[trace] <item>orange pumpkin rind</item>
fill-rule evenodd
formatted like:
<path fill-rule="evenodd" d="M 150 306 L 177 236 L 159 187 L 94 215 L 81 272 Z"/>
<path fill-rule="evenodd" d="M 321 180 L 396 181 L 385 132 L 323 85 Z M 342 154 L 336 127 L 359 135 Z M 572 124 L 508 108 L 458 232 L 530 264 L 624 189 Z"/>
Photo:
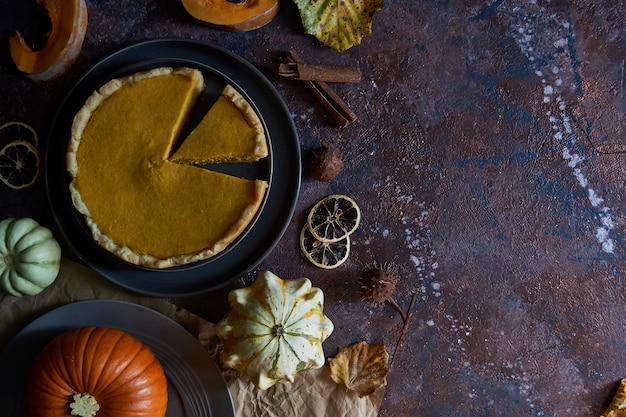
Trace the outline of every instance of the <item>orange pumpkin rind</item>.
<path fill-rule="evenodd" d="M 210 27 L 226 31 L 241 32 L 255 30 L 271 22 L 278 12 L 280 8 L 280 0 L 249 0 L 238 3 L 232 2 L 228 0 L 182 0 L 182 3 L 187 12 L 195 19 Z"/>
<path fill-rule="evenodd" d="M 34 51 L 28 46 L 19 31 L 10 37 L 9 42 L 11 56 L 18 70 L 26 74 L 27 78 L 33 81 L 47 81 L 57 78 L 66 72 L 76 61 L 82 48 L 87 26 L 87 8 L 85 0 L 37 0 L 47 10 L 52 24 L 52 28 L 46 44 L 42 49 Z"/>
<path fill-rule="evenodd" d="M 72 329 L 61 334 L 46 345 L 37 356 L 30 370 L 25 388 L 25 408 L 27 417 L 44 417 L 68 415 L 73 411 L 80 411 L 80 416 L 89 416 L 97 407 L 101 416 L 140 416 L 165 417 L 168 398 L 167 381 L 163 368 L 151 349 L 137 338 L 119 329 L 101 326 L 86 326 Z"/>

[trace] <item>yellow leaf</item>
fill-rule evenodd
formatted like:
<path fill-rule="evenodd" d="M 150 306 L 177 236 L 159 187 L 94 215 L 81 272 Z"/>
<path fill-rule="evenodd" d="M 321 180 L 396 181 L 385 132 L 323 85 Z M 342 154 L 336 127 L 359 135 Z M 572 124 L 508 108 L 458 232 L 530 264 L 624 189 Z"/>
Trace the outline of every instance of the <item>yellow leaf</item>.
<path fill-rule="evenodd" d="M 382 0 L 294 0 L 299 9 L 305 33 L 315 36 L 323 46 L 328 46 L 338 51 L 342 51 L 359 44 L 363 37 L 370 35 L 372 30 L 372 18 L 375 12 L 383 8 Z"/>
<path fill-rule="evenodd" d="M 337 384 L 345 384 L 346 387 L 354 391 L 361 397 L 366 396 L 374 392 L 378 388 L 387 385 L 386 378 L 389 370 L 387 366 L 388 354 L 385 348 L 384 342 L 371 345 L 365 342 L 360 342 L 347 347 L 339 348 L 338 352 L 335 358 L 329 358 L 328 360 L 331 372 L 331 377 Z"/>
<path fill-rule="evenodd" d="M 613 399 L 611 403 L 600 417 L 626 417 L 626 377 L 620 381 L 619 388 L 615 394 Z"/>

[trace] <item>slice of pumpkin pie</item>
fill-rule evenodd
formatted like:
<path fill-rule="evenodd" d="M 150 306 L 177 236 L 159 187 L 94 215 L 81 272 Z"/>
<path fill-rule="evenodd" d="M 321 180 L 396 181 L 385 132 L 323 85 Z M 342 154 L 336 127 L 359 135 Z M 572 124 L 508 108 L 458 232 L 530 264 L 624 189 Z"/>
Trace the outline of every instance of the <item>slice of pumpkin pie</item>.
<path fill-rule="evenodd" d="M 226 85 L 217 100 L 171 158 L 175 162 L 202 164 L 211 163 L 254 162 L 268 155 L 267 141 L 264 132 L 263 126 L 257 114 L 245 98 L 230 85 Z"/>
<path fill-rule="evenodd" d="M 204 87 L 202 72 L 189 68 L 159 68 L 112 80 L 93 93 L 75 116 L 67 151 L 67 169 L 71 177 L 70 190 L 74 205 L 84 218 L 95 240 L 109 251 L 128 262 L 146 267 L 163 268 L 185 264 L 209 258 L 221 252 L 242 233 L 254 218 L 262 203 L 268 185 L 266 181 L 244 179 L 169 160 L 173 145 L 179 141 L 198 97 Z M 226 119 L 222 123 L 229 125 L 230 121 Z"/>

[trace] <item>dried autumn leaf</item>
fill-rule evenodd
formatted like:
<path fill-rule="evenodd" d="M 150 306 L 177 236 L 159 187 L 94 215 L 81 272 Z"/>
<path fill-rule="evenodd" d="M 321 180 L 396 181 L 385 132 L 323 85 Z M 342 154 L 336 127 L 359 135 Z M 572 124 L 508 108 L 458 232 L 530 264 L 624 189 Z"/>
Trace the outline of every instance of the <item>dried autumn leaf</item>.
<path fill-rule="evenodd" d="M 371 345 L 365 342 L 360 342 L 347 347 L 339 348 L 338 352 L 335 358 L 328 358 L 331 373 L 331 377 L 337 384 L 345 384 L 346 387 L 356 392 L 360 397 L 364 397 L 374 392 L 378 388 L 387 385 L 386 378 L 389 370 L 387 366 L 388 354 L 385 348 L 384 342 Z"/>
<path fill-rule="evenodd" d="M 322 45 L 331 47 L 339 52 L 359 44 L 362 38 L 371 34 L 372 26 L 372 18 L 375 12 L 383 8 L 382 0 L 294 0 L 299 9 L 305 33 L 315 36 Z"/>
<path fill-rule="evenodd" d="M 620 381 L 619 389 L 617 390 L 611 403 L 600 417 L 626 417 L 626 377 Z"/>

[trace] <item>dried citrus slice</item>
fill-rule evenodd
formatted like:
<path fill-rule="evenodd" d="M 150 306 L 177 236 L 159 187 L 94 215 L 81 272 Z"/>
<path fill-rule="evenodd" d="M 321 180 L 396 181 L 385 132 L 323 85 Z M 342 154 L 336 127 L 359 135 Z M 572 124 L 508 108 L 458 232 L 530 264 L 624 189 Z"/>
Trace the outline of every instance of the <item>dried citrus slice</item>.
<path fill-rule="evenodd" d="M 336 242 L 323 242 L 313 236 L 309 227 L 306 224 L 302 229 L 300 236 L 300 245 L 303 253 L 310 262 L 319 267 L 326 269 L 332 269 L 338 267 L 347 260 L 350 250 L 350 240 L 348 236 Z"/>
<path fill-rule="evenodd" d="M 33 146 L 38 147 L 38 136 L 33 128 L 28 124 L 18 121 L 11 121 L 0 126 L 0 147 L 4 146 L 10 142 L 14 141 L 21 140 L 31 143 Z"/>
<path fill-rule="evenodd" d="M 0 150 L 0 179 L 8 186 L 14 189 L 18 190 L 27 188 L 33 185 L 38 180 L 40 173 L 41 159 L 38 150 L 29 142 L 21 140 L 17 140 L 9 143 Z"/>
<path fill-rule="evenodd" d="M 313 207 L 309 213 L 307 221 L 309 227 L 312 235 L 317 239 L 323 242 L 336 242 L 344 239 L 356 230 L 360 222 L 361 215 L 359 207 L 353 199 L 344 195 L 334 194 L 326 197 L 320 201 Z"/>

